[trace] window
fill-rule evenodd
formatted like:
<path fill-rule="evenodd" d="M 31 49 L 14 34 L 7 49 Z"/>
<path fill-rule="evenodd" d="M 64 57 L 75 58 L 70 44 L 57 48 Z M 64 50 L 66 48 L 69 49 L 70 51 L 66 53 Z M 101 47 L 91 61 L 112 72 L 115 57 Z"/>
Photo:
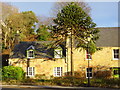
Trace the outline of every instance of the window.
<path fill-rule="evenodd" d="M 54 54 L 54 58 L 62 58 L 62 50 L 60 49 L 55 49 Z"/>
<path fill-rule="evenodd" d="M 30 76 L 34 76 L 35 74 L 35 72 L 34 67 L 28 67 L 27 75 Z"/>
<path fill-rule="evenodd" d="M 118 60 L 119 58 L 119 49 L 113 49 L 113 58 L 114 60 Z"/>
<path fill-rule="evenodd" d="M 31 47 L 30 45 L 27 49 L 27 58 L 34 58 L 35 56 L 34 52 L 35 48 L 32 44 Z"/>
<path fill-rule="evenodd" d="M 89 50 L 86 50 L 86 58 L 87 60 L 91 60 L 92 59 L 92 55 L 87 51 Z"/>
<path fill-rule="evenodd" d="M 34 58 L 34 50 L 29 50 L 28 53 L 28 58 Z"/>
<path fill-rule="evenodd" d="M 54 75 L 55 77 L 59 77 L 62 76 L 62 67 L 54 67 Z"/>
<path fill-rule="evenodd" d="M 119 77 L 120 69 L 120 68 L 116 67 L 114 67 L 113 70 L 113 77 L 118 78 Z"/>
<path fill-rule="evenodd" d="M 87 68 L 86 72 L 86 76 L 88 79 L 88 75 L 91 79 L 92 77 L 92 68 Z"/>
<path fill-rule="evenodd" d="M 114 70 L 114 75 L 120 74 L 118 72 L 118 70 Z"/>

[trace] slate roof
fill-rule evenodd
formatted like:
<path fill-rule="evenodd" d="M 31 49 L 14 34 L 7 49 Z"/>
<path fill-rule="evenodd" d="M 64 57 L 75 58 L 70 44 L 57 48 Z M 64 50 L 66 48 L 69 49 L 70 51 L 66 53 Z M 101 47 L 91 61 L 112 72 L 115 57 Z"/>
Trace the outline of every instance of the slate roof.
<path fill-rule="evenodd" d="M 99 28 L 100 32 L 99 31 L 100 37 L 97 41 L 96 45 L 99 47 L 120 47 L 120 27 L 103 27 Z"/>
<path fill-rule="evenodd" d="M 26 51 L 29 47 L 29 49 L 32 48 L 34 47 L 30 47 L 31 45 L 34 46 L 35 50 L 35 58 L 53 58 L 54 56 L 54 49 L 52 48 L 46 48 L 48 47 L 44 44 L 49 44 L 53 41 L 41 41 L 37 42 L 21 42 L 17 45 L 15 47 L 13 51 L 10 56 L 10 58 L 26 58 L 26 53 L 27 55 Z M 120 28 L 116 27 L 101 27 L 103 28 L 99 28 L 100 31 L 99 35 L 100 33 L 100 37 L 97 41 L 96 45 L 99 47 L 120 47 L 120 38 L 119 40 L 120 36 L 120 30 L 119 30 Z M 66 52 L 65 54 L 65 47 L 64 45 L 60 45 L 63 49 L 63 54 L 65 57 Z"/>
<path fill-rule="evenodd" d="M 35 58 L 53 58 L 54 56 L 54 49 L 52 48 L 47 48 L 49 47 L 45 44 L 49 44 L 52 42 L 50 41 L 40 41 L 38 42 L 21 42 L 15 46 L 15 47 L 10 56 L 10 58 L 26 58 L 27 54 L 27 49 L 32 46 L 33 46 L 35 50 L 34 49 L 35 54 Z M 65 50 L 65 48 L 61 45 L 59 46 L 63 47 L 63 50 Z M 65 56 L 65 51 L 63 51 L 63 53 Z"/>

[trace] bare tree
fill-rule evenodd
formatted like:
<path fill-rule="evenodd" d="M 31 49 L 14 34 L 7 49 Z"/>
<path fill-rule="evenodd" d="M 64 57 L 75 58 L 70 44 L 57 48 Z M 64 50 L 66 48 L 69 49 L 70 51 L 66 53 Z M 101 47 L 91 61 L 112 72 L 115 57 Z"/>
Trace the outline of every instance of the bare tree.
<path fill-rule="evenodd" d="M 48 25 L 46 26 L 51 25 L 53 24 L 53 18 L 52 17 L 48 17 L 40 15 L 41 16 L 37 16 L 38 22 L 38 26 L 41 25 Z"/>
<path fill-rule="evenodd" d="M 90 15 L 90 11 L 91 9 L 88 5 L 88 4 L 83 1 L 85 0 L 57 0 L 59 1 L 55 2 L 52 8 L 51 14 L 52 12 L 53 17 L 57 17 L 56 16 L 61 10 L 61 9 L 72 2 L 74 2 L 82 8 L 84 12 L 88 14 L 89 15 Z"/>
<path fill-rule="evenodd" d="M 9 43 L 7 40 L 9 38 L 10 34 L 10 29 L 5 22 L 5 21 L 7 18 L 7 17 L 11 16 L 16 13 L 18 13 L 18 9 L 17 8 L 13 6 L 8 3 L 0 2 L 1 9 L 0 10 L 0 33 L 2 33 L 2 35 L 1 36 L 4 34 L 4 41 L 3 41 L 6 47 L 8 42 Z M 1 38 L 2 38 L 3 37 L 1 37 Z"/>
<path fill-rule="evenodd" d="M 11 5 L 8 3 L 0 2 L 1 9 L 0 10 L 0 20 L 4 21 L 8 16 L 14 14 L 12 13 L 17 13 L 18 12 L 18 8 L 16 8 L 16 7 Z"/>

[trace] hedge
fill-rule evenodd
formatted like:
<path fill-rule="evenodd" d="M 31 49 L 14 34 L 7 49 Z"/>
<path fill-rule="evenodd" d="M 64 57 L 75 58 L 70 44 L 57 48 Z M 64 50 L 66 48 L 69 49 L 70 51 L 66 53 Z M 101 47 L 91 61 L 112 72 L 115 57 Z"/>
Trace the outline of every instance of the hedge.
<path fill-rule="evenodd" d="M 3 66 L 2 75 L 2 79 L 5 80 L 23 80 L 25 76 L 25 74 L 22 68 L 21 67 L 9 66 L 5 66 L 4 68 Z"/>

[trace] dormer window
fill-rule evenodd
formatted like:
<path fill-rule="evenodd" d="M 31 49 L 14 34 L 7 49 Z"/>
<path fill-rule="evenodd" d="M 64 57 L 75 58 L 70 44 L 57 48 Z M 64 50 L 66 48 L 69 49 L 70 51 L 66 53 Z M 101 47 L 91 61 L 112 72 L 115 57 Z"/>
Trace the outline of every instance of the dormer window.
<path fill-rule="evenodd" d="M 63 48 L 59 47 L 55 49 L 54 50 L 54 58 L 62 58 L 63 54 L 62 56 L 62 49 Z"/>
<path fill-rule="evenodd" d="M 27 52 L 27 58 L 34 58 L 35 56 L 34 51 L 34 47 L 31 45 L 32 46 L 28 47 Z"/>
<path fill-rule="evenodd" d="M 34 51 L 33 50 L 29 50 L 28 53 L 28 58 L 34 58 Z"/>

